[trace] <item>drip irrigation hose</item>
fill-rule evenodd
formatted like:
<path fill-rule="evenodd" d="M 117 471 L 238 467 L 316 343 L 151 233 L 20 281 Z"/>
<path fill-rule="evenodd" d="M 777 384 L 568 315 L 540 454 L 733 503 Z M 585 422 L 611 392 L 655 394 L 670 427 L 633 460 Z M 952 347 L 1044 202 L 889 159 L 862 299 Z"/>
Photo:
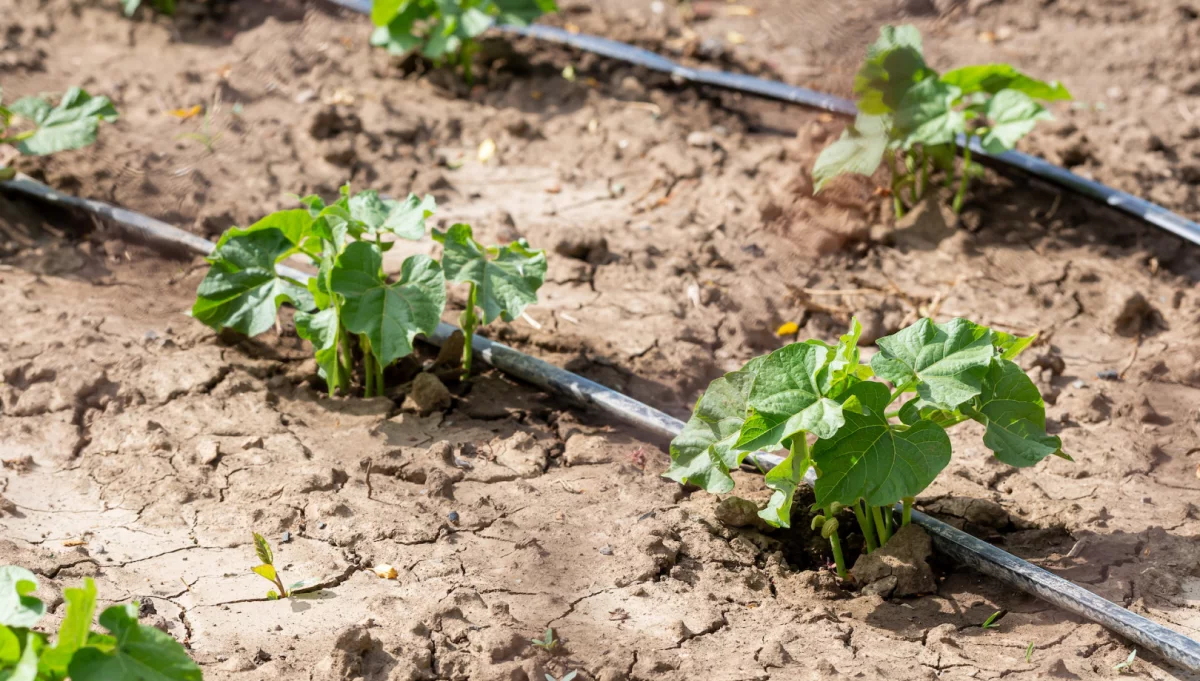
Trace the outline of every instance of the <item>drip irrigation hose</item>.
<path fill-rule="evenodd" d="M 592 35 L 573 33 L 557 27 L 538 25 L 523 27 L 496 25 L 495 29 L 502 32 L 560 44 L 668 74 L 675 81 L 703 84 L 807 106 L 851 117 L 858 113 L 854 101 L 801 87 L 742 74 L 686 67 L 653 52 L 624 43 Z M 1154 203 L 1078 175 L 1035 156 L 1016 151 L 990 154 L 983 150 L 978 139 L 960 135 L 957 142 L 960 147 L 969 147 L 974 158 L 1017 169 L 1108 205 L 1176 235 L 1200 246 L 1200 225 Z M 371 14 L 371 0 L 328 0 L 335 4 L 360 13 Z"/>
<path fill-rule="evenodd" d="M 1186 670 L 1200 673 L 1200 643 L 1125 609 L 1081 587 L 914 509 L 910 518 L 930 534 L 934 547 L 940 552 L 999 581 L 1109 629 Z M 616 391 L 487 338 L 473 336 L 476 356 L 499 370 L 525 382 L 567 396 L 619 420 L 664 437 L 674 438 L 684 426 L 684 422 Z M 65 195 L 21 174 L 14 180 L 0 183 L 0 190 L 17 192 L 50 203 L 81 210 L 110 221 L 132 238 L 162 250 L 208 255 L 216 248 L 212 242 L 148 216 L 97 201 Z M 762 471 L 783 461 L 779 455 L 759 452 L 750 457 Z M 459 329 L 443 322 L 429 341 L 439 346 Z M 276 270 L 285 275 L 305 282 L 312 275 L 280 264 Z"/>

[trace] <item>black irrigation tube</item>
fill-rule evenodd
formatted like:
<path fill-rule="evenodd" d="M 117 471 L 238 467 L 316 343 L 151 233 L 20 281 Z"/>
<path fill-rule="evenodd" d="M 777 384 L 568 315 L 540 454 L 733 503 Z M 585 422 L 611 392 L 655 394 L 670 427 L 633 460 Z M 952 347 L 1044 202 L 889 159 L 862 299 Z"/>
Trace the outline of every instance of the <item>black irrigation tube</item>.
<path fill-rule="evenodd" d="M 847 116 L 856 116 L 857 108 L 853 101 L 801 87 L 751 76 L 708 69 L 689 68 L 648 50 L 598 36 L 573 33 L 553 26 L 533 25 L 528 27 L 496 26 L 498 31 L 561 44 L 670 75 L 673 80 L 708 85 L 816 108 Z M 970 146 L 973 157 L 1018 169 L 1101 202 L 1174 234 L 1200 246 L 1200 225 L 1154 203 L 1078 175 L 1035 156 L 1016 151 L 994 154 L 985 153 L 977 139 L 968 140 L 962 135 L 957 142 L 961 146 Z M 334 4 L 368 15 L 371 10 L 371 0 L 328 0 Z"/>
<path fill-rule="evenodd" d="M 925 514 L 913 510 L 912 520 L 929 532 L 936 550 L 1001 582 L 1103 626 L 1184 669 L 1200 673 L 1200 643 L 1111 602 L 1079 586 Z M 673 438 L 685 426 L 680 420 L 604 386 L 489 339 L 475 335 L 474 346 L 479 358 L 500 370 L 530 384 L 567 396 L 617 419 L 663 437 Z M 208 255 L 216 247 L 212 242 L 153 218 L 101 202 L 65 195 L 23 175 L 14 180 L 0 183 L 0 190 L 14 191 L 53 204 L 78 209 L 113 222 L 127 235 L 162 250 Z M 429 342 L 441 346 L 457 328 L 442 322 Z M 777 455 L 761 453 L 754 455 L 760 466 L 771 467 L 783 459 Z M 281 265 L 279 272 L 304 282 L 312 275 Z"/>

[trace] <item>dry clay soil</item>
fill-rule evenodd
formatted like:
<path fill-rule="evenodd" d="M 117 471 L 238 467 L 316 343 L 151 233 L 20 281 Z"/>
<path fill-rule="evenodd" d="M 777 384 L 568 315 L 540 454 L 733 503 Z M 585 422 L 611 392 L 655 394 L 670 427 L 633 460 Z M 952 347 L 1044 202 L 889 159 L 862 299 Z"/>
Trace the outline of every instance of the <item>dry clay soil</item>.
<path fill-rule="evenodd" d="M 186 4 L 179 19 L 123 19 L 114 3 L 0 0 L 0 69 L 7 98 L 79 84 L 113 98 L 122 115 L 90 149 L 15 164 L 61 189 L 137 209 L 209 237 L 290 204 L 286 194 L 332 193 L 344 182 L 393 194 L 434 193 L 442 222 L 470 221 L 488 241 L 524 237 L 550 251 L 550 277 L 530 318 L 485 332 L 682 417 L 708 380 L 786 342 L 773 331 L 794 320 L 802 337 L 834 338 L 856 314 L 871 341 L 923 315 L 969 317 L 1008 332 L 1041 333 L 1024 361 L 1047 397 L 1050 424 L 1074 457 L 1016 471 L 993 461 L 972 424 L 954 431 L 955 459 L 917 506 L 1194 638 L 1200 638 L 1200 259 L 1194 246 L 1045 185 L 989 175 L 959 219 L 930 204 L 897 222 L 870 181 L 840 183 L 814 200 L 806 178 L 814 156 L 844 123 L 818 113 L 675 84 L 637 69 L 537 43 L 489 44 L 490 63 L 473 89 L 421 62 L 396 63 L 367 46 L 364 18 L 297 1 Z M 935 556 L 936 594 L 892 599 L 835 584 L 819 546 L 805 530 L 767 531 L 717 512 L 717 498 L 664 481 L 665 444 L 489 372 L 467 386 L 448 379 L 453 406 L 424 415 L 404 406 L 405 374 L 391 399 L 326 398 L 285 312 L 278 331 L 254 340 L 218 336 L 185 316 L 204 262 L 170 259 L 119 239 L 113 228 L 4 197 L 0 350 L 0 561 L 33 568 L 57 618 L 62 588 L 94 576 L 105 601 L 141 600 L 143 616 L 184 642 L 209 679 L 540 679 L 577 669 L 582 679 L 1113 678 L 1131 643 Z M 845 95 L 855 59 L 883 21 L 917 21 L 934 65 L 1001 59 L 1067 82 L 1080 100 L 1028 141 L 1027 149 L 1197 217 L 1200 88 L 1186 79 L 1200 61 L 1198 11 L 1189 2 L 1014 2 L 798 3 L 788 0 L 689 4 L 655 13 L 643 2 L 592 3 L 568 1 L 554 22 L 634 42 L 696 64 L 763 74 Z M 253 566 L 252 529 L 270 537 L 286 578 L 320 587 L 297 598 L 270 603 Z M 1142 651 L 1131 672 L 1150 679 L 1194 678 Z M 767 497 L 759 477 L 740 474 L 738 494 L 761 504 Z M 550 626 L 562 643 L 549 653 L 528 644 Z M 435 252 L 427 241 L 393 250 L 391 268 L 405 252 Z M 181 120 L 168 112 L 198 104 L 207 114 Z M 476 151 L 490 137 L 498 150 L 485 164 Z M 1008 612 L 993 630 L 978 625 L 999 609 Z M 375 576 L 378 564 L 395 566 L 395 580 Z"/>

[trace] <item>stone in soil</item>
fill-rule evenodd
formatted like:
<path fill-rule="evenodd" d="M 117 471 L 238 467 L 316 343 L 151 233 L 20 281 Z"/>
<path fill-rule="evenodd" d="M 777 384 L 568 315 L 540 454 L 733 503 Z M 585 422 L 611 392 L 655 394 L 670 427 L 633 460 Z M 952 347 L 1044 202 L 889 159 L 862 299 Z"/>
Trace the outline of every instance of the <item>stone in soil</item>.
<path fill-rule="evenodd" d="M 925 531 L 918 526 L 910 524 L 899 529 L 881 549 L 871 553 L 861 555 L 850 572 L 855 581 L 863 586 L 863 592 L 875 593 L 885 598 L 911 596 L 937 592 L 937 583 L 927 561 L 932 551 L 932 543 Z"/>
<path fill-rule="evenodd" d="M 442 382 L 435 375 L 428 373 L 421 373 L 413 380 L 411 389 L 404 401 L 404 408 L 414 410 L 423 415 L 427 415 L 434 411 L 438 411 L 450 408 L 452 401 L 452 395 Z"/>

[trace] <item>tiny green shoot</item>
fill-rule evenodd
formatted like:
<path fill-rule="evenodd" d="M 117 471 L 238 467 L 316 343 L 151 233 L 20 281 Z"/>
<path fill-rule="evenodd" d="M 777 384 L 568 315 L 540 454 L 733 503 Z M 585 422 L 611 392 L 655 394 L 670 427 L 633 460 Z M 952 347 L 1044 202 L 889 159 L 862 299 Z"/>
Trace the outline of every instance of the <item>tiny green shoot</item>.
<path fill-rule="evenodd" d="M 1071 99 L 1070 93 L 1059 83 L 1041 81 L 1024 74 L 1005 63 L 965 66 L 940 75 L 925 62 L 919 30 L 910 25 L 894 26 L 883 26 L 878 40 L 868 48 L 866 58 L 854 79 L 858 116 L 839 138 L 821 152 L 812 170 L 815 192 L 836 176 L 847 174 L 872 175 L 884 161 L 893 174 L 890 187 L 896 217 L 902 216 L 908 206 L 918 203 L 933 185 L 933 176 L 940 172 L 946 188 L 956 191 L 952 204 L 955 214 L 961 210 L 970 180 L 982 172 L 977 163 L 973 165 L 970 147 L 964 147 L 960 175 L 955 174 L 956 147 L 961 140 L 974 141 L 990 155 L 1009 151 L 1041 121 L 1052 117 L 1042 103 Z"/>
<path fill-rule="evenodd" d="M 576 669 L 564 675 L 561 679 L 556 679 L 550 674 L 548 673 L 544 674 L 546 681 L 573 681 L 576 677 L 578 673 Z"/>
<path fill-rule="evenodd" d="M 157 12 L 170 16 L 174 15 L 176 8 L 176 0 L 150 0 L 149 5 Z M 121 0 L 123 11 L 126 16 L 133 16 L 141 5 L 143 4 L 143 0 Z"/>
<path fill-rule="evenodd" d="M 0 144 L 11 144 L 23 155 L 45 155 L 85 147 L 95 142 L 100 122 L 114 122 L 118 115 L 110 100 L 102 96 L 92 96 L 76 86 L 65 93 L 56 106 L 44 97 L 28 96 L 17 100 L 8 106 L 3 106 L 3 93 L 0 89 Z M 11 179 L 15 174 L 15 169 L 0 166 L 0 180 Z"/>
<path fill-rule="evenodd" d="M 214 105 L 205 109 L 199 130 L 181 133 L 176 137 L 179 139 L 189 139 L 200 143 L 206 150 L 210 154 L 215 153 L 216 145 L 224 135 L 222 131 L 213 132 L 212 127 L 212 118 L 215 112 L 219 107 L 219 100 L 215 100 Z"/>
<path fill-rule="evenodd" d="M 981 624 L 981 628 L 985 629 L 998 628 L 998 621 L 1008 613 L 1004 610 L 1000 610 L 995 612 L 991 615 Z"/>
<path fill-rule="evenodd" d="M 547 269 L 547 263 L 544 251 L 532 249 L 523 238 L 502 247 L 498 246 L 485 247 L 474 239 L 471 227 L 466 224 L 455 224 L 447 232 L 433 231 L 433 239 L 443 245 L 442 263 L 447 280 L 469 284 L 466 306 L 459 319 L 465 337 L 462 363 L 464 379 L 470 376 L 473 356 L 473 334 L 479 326 L 489 324 L 498 317 L 510 322 L 520 315 L 527 306 L 537 301 L 537 291 L 543 284 Z"/>
<path fill-rule="evenodd" d="M 1026 663 L 1031 663 L 1035 645 L 1032 640 L 1028 645 L 1025 652 L 1025 659 Z"/>
<path fill-rule="evenodd" d="M 558 639 L 556 639 L 552 628 L 548 627 L 541 639 L 531 639 L 531 644 L 547 651 L 552 651 L 559 643 Z"/>
<path fill-rule="evenodd" d="M 1132 666 L 1135 662 L 1137 658 L 1137 650 L 1135 647 L 1127 658 L 1113 667 L 1113 670 L 1123 674 L 1132 670 Z"/>
<path fill-rule="evenodd" d="M 252 568 L 252 571 L 272 583 L 276 588 L 269 591 L 266 596 L 268 600 L 276 600 L 289 597 L 292 591 L 284 587 L 279 573 L 273 562 L 273 553 L 267 540 L 258 533 L 253 533 L 253 541 L 255 548 L 255 552 L 261 564 Z"/>

